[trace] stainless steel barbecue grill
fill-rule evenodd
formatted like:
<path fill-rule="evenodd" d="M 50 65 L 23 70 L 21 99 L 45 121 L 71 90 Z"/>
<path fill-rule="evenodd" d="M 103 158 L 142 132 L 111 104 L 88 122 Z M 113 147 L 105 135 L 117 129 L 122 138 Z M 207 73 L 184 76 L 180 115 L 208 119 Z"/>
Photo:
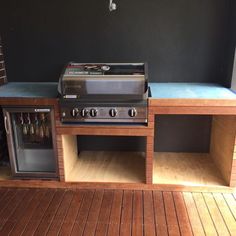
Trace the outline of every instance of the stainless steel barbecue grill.
<path fill-rule="evenodd" d="M 80 123 L 91 122 L 95 123 L 99 122 L 108 123 L 147 123 L 147 105 L 148 89 L 147 66 L 143 63 L 102 63 L 98 64 L 92 63 L 87 64 L 75 63 L 68 63 L 60 77 L 58 89 L 60 96 L 61 121 L 64 123 Z"/>

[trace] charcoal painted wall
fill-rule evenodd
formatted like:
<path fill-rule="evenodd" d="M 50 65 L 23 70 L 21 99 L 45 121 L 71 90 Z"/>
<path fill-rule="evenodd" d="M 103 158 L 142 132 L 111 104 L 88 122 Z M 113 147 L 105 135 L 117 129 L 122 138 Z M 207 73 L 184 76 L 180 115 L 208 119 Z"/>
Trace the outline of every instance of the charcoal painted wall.
<path fill-rule="evenodd" d="M 229 26 L 232 33 L 229 41 L 229 58 L 234 58 L 234 60 L 233 62 L 228 64 L 228 80 L 230 85 L 231 83 L 231 87 L 235 92 L 236 90 L 236 1 L 234 0 L 232 0 L 231 3 L 231 15 L 230 22 Z"/>
<path fill-rule="evenodd" d="M 63 65 L 71 60 L 83 62 L 126 62 L 145 61 L 149 63 L 150 81 L 157 81 L 222 82 L 224 53 L 227 41 L 227 30 L 229 11 L 229 0 L 147 0 L 116 0 L 118 7 L 117 11 L 110 13 L 108 9 L 108 0 L 53 0 L 49 1 L 31 0 L 13 1 L 1 0 L 0 28 L 4 44 L 9 81 L 57 81 L 60 72 Z"/>
<path fill-rule="evenodd" d="M 31 0 L 12 1 L 2 0 L 0 12 L 0 32 L 2 36 L 8 76 L 8 81 L 57 81 L 63 65 L 69 61 L 88 62 L 133 62 L 144 61 L 149 63 L 149 74 L 150 81 L 163 82 L 216 82 L 227 85 L 226 76 L 229 64 L 233 62 L 228 55 L 227 47 L 231 32 L 229 28 L 230 0 L 115 0 L 118 6 L 117 11 L 110 13 L 108 9 L 108 0 L 53 0 L 49 1 Z M 165 126 L 167 121 L 176 127 L 181 127 L 181 132 L 188 136 L 189 127 L 196 131 L 199 121 L 209 133 L 210 128 L 209 117 L 197 117 L 188 120 L 188 126 L 185 130 L 183 125 L 179 125 L 180 120 L 176 119 L 167 120 L 163 117 L 159 122 L 160 126 Z M 199 142 L 198 151 L 204 151 L 208 145 L 209 137 L 203 142 L 199 134 L 191 142 Z M 186 143 L 184 137 L 179 135 L 179 130 L 174 129 L 168 135 L 177 138 L 184 148 Z M 155 145 L 161 150 L 166 148 L 171 149 L 161 138 Z"/>

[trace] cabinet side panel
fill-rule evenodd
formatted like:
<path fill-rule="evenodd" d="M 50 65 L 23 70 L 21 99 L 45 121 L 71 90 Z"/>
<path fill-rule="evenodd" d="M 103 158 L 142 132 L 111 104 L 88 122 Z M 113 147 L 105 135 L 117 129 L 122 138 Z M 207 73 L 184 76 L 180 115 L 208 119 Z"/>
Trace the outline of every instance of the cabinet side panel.
<path fill-rule="evenodd" d="M 235 138 L 236 130 L 235 131 L 236 123 L 236 117 L 234 116 L 214 116 L 212 122 L 211 140 L 210 149 L 210 154 L 215 164 L 220 171 L 223 177 L 227 184 L 228 185 L 230 185 L 232 168 L 235 142 Z"/>
<path fill-rule="evenodd" d="M 62 139 L 63 157 L 64 167 L 65 181 L 68 181 L 70 173 L 78 159 L 77 139 L 77 136 L 71 135 L 62 135 Z"/>

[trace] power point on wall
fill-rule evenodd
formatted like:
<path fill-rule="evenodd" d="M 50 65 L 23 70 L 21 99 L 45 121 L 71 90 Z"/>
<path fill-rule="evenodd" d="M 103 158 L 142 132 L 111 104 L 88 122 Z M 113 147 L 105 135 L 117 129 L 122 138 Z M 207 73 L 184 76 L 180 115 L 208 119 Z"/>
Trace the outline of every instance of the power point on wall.
<path fill-rule="evenodd" d="M 117 8 L 117 7 L 116 3 L 113 3 L 113 0 L 109 0 L 109 10 L 112 11 L 116 10 Z"/>

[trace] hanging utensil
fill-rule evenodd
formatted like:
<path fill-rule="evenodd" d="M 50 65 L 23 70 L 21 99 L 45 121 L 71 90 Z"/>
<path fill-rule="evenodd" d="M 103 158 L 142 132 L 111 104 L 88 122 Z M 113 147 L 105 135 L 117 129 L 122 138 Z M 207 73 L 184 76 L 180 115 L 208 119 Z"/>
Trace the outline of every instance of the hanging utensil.
<path fill-rule="evenodd" d="M 34 135 L 35 133 L 34 125 L 32 121 L 31 120 L 29 112 L 28 114 L 28 119 L 29 131 L 30 135 Z"/>
<path fill-rule="evenodd" d="M 39 134 L 40 138 L 42 138 L 43 139 L 45 134 L 44 133 L 44 128 L 45 130 L 44 126 L 44 122 L 45 118 L 44 113 L 40 113 L 40 119 Z"/>
<path fill-rule="evenodd" d="M 37 112 L 35 115 L 35 135 L 38 136 L 39 136 L 39 132 L 40 134 L 39 129 L 39 122 Z"/>
<path fill-rule="evenodd" d="M 22 127 L 22 131 L 24 135 L 27 135 L 28 133 L 28 126 L 25 122 L 24 115 L 25 114 L 21 113 L 22 121 L 21 120 Z"/>

